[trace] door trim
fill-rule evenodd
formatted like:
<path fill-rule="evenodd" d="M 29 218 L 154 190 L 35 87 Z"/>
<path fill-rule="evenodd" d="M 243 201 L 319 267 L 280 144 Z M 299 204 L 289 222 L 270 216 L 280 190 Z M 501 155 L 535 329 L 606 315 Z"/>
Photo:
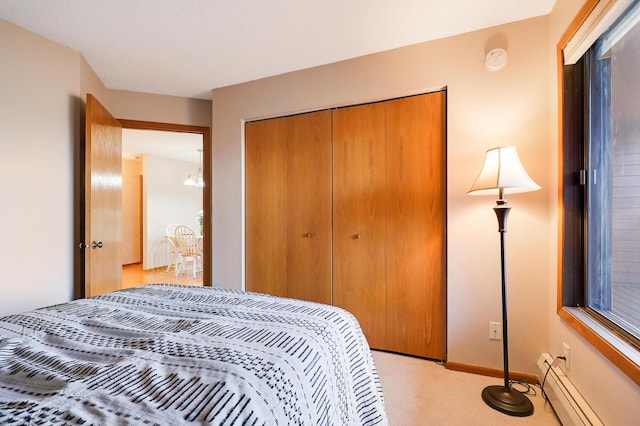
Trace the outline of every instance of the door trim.
<path fill-rule="evenodd" d="M 203 212 L 205 218 L 212 218 L 212 162 L 211 131 L 209 127 L 176 124 L 155 122 L 123 119 L 118 119 L 124 129 L 169 131 L 185 133 L 201 134 L 203 138 L 203 178 L 204 182 L 203 193 Z M 203 263 L 203 286 L 212 286 L 212 237 L 211 220 L 204 220 Z"/>

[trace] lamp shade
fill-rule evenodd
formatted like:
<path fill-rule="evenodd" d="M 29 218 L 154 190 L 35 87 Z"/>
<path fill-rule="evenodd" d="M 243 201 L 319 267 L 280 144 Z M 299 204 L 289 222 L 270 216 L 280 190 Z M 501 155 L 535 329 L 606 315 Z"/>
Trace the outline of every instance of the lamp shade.
<path fill-rule="evenodd" d="M 524 192 L 534 191 L 541 188 L 528 175 L 520 161 L 515 147 L 511 146 L 492 148 L 486 152 L 486 156 L 484 164 L 479 176 L 468 192 L 471 195 L 495 195 Z"/>
<path fill-rule="evenodd" d="M 188 186 L 203 187 L 204 185 L 203 175 L 202 162 L 202 149 L 198 149 L 199 155 L 200 153 L 200 158 L 199 167 L 197 171 L 196 177 L 194 178 L 189 173 L 187 180 L 184 181 L 184 185 Z"/>

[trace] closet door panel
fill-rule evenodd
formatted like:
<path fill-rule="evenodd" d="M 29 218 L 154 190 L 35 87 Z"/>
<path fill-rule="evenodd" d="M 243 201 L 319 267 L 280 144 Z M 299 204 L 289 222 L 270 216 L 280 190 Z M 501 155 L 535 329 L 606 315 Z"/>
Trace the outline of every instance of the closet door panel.
<path fill-rule="evenodd" d="M 331 283 L 332 265 L 331 259 L 332 233 L 331 213 L 332 203 L 331 171 L 332 167 L 331 148 L 331 110 L 323 111 L 287 117 L 288 126 L 285 135 L 287 147 L 287 241 L 288 250 L 287 263 L 287 293 L 289 297 L 328 304 L 332 303 Z"/>
<path fill-rule="evenodd" d="M 387 240 L 387 259 L 386 266 L 387 288 L 386 294 L 387 310 L 387 349 L 395 351 L 438 359 L 446 359 L 446 293 L 445 270 L 446 189 L 445 176 L 445 96 L 444 91 L 430 94 L 401 99 L 387 102 L 386 126 Z"/>
<path fill-rule="evenodd" d="M 377 103 L 334 110 L 333 116 L 333 148 L 334 242 L 334 304 L 351 312 L 358 320 L 371 347 L 384 349 L 385 345 L 385 157 L 385 104 Z"/>
<path fill-rule="evenodd" d="M 245 130 L 246 240 L 246 290 L 281 296 L 287 296 L 287 188 L 288 184 L 287 173 L 287 148 L 286 139 L 281 136 L 286 131 L 287 123 L 283 120 L 275 119 L 246 123 Z"/>

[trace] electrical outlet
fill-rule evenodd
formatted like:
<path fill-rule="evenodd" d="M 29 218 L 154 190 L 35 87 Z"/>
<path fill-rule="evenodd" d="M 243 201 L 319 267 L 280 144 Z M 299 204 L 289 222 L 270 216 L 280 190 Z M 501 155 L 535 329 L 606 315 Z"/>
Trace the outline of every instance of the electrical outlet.
<path fill-rule="evenodd" d="M 499 322 L 489 322 L 489 339 L 492 340 L 502 340 L 502 334 L 501 323 Z"/>
<path fill-rule="evenodd" d="M 562 345 L 563 349 L 563 355 L 565 358 L 565 365 L 568 371 L 570 367 L 570 348 L 568 344 L 564 342 L 563 343 Z"/>

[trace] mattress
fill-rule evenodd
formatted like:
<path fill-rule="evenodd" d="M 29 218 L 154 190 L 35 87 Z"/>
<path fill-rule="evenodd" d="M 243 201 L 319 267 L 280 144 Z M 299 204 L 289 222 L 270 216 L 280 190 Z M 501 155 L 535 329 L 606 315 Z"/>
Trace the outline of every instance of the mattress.
<path fill-rule="evenodd" d="M 187 424 L 241 425 L 388 425 L 380 381 L 367 343 L 355 318 L 346 311 L 326 305 L 253 293 L 207 287 L 155 284 L 115 292 L 0 318 L 0 424 L 92 424 L 105 425 L 128 424 L 166 425 Z"/>

